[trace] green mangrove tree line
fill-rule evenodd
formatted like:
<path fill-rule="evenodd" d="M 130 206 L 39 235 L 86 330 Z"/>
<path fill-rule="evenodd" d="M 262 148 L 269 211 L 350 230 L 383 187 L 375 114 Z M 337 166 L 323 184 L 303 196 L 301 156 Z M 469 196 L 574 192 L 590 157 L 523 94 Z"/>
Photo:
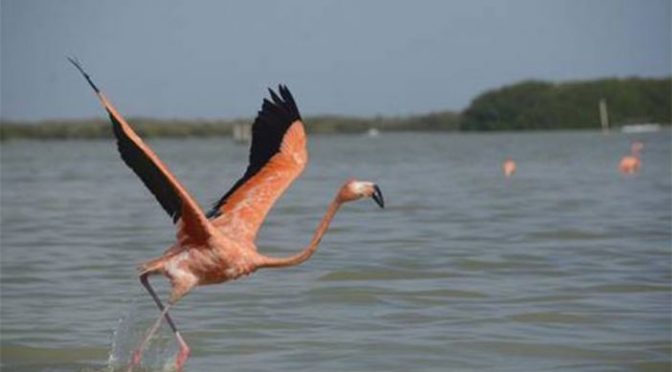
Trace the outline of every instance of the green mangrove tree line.
<path fill-rule="evenodd" d="M 577 128 L 598 128 L 600 124 L 598 102 L 603 99 L 607 102 L 609 120 L 613 126 L 638 123 L 654 123 L 669 124 L 671 120 L 672 97 L 672 78 L 654 79 L 631 78 L 627 79 L 607 79 L 559 83 L 554 83 L 539 81 L 528 81 L 486 92 L 474 99 L 468 108 L 462 113 L 460 129 L 465 130 L 511 130 Z"/>

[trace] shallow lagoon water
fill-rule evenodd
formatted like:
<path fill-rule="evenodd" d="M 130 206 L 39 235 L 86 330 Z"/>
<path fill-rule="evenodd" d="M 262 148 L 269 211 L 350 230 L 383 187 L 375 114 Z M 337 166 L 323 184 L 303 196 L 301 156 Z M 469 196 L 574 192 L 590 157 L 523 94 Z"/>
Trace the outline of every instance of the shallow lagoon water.
<path fill-rule="evenodd" d="M 278 203 L 260 232 L 259 250 L 278 256 L 293 253 L 307 244 L 319 219 L 341 182 L 350 177 L 375 180 L 387 198 L 385 211 L 369 200 L 345 206 L 337 216 L 316 255 L 304 265 L 290 269 L 261 271 L 238 282 L 199 288 L 178 304 L 172 313 L 194 351 L 185 371 L 398 371 L 493 370 L 666 371 L 670 370 L 672 285 L 672 202 L 670 130 L 634 136 L 619 133 L 577 132 L 499 133 L 495 134 L 383 133 L 379 136 L 341 135 L 310 137 L 310 164 L 303 176 Z M 158 313 L 135 278 L 135 264 L 160 254 L 175 236 L 170 220 L 118 156 L 113 141 L 14 141 L 2 143 L 0 294 L 0 346 L 2 371 L 105 371 L 122 367 L 135 342 Z M 203 206 L 209 206 L 244 172 L 248 149 L 223 138 L 175 140 L 159 139 L 149 142 Z M 172 360 L 175 344 L 165 326 L 145 358 L 147 370 L 160 370 Z M 642 172 L 632 177 L 618 174 L 617 163 L 635 137 L 645 142 Z M 509 155 L 518 162 L 518 173 L 508 181 L 501 175 L 500 164 Z M 164 294 L 165 282 L 158 278 L 153 280 Z"/>

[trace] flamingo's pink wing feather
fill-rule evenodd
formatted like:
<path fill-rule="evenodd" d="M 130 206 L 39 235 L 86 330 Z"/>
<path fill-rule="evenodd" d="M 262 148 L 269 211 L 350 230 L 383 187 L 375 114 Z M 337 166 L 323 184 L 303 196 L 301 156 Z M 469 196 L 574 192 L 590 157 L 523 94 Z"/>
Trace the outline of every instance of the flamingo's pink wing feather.
<path fill-rule="evenodd" d="M 279 86 L 280 97 L 270 90 L 273 102 L 266 99 L 252 127 L 252 142 L 250 152 L 250 162 L 244 175 L 215 205 L 208 215 L 215 226 L 226 235 L 234 239 L 251 243 L 255 241 L 258 230 L 276 201 L 302 172 L 308 159 L 305 130 L 295 103 L 288 89 L 283 86 Z"/>

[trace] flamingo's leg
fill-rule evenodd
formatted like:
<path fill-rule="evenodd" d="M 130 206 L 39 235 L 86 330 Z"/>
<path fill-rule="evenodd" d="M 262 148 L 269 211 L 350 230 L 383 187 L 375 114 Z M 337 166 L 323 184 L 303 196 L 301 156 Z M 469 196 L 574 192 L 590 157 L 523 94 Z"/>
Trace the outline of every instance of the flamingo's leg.
<path fill-rule="evenodd" d="M 165 311 L 165 318 L 171 328 L 177 339 L 178 343 L 180 347 L 180 351 L 177 357 L 176 362 L 176 366 L 179 371 L 188 358 L 190 354 L 190 349 L 188 345 L 175 325 L 175 324 L 170 315 Z M 161 311 L 164 311 L 164 306 L 158 296 L 153 289 L 149 283 L 147 274 L 145 274 L 140 277 L 140 281 L 150 294 Z"/>
<path fill-rule="evenodd" d="M 141 361 L 142 356 L 142 352 L 145 348 L 154 334 L 159 328 L 163 319 L 167 312 L 170 307 L 170 303 L 167 307 L 163 308 L 160 315 L 153 325 L 147 332 L 143 340 L 142 341 L 133 353 L 131 361 L 129 365 L 128 372 L 132 372 L 133 368 L 139 365 Z"/>
<path fill-rule="evenodd" d="M 190 349 L 189 347 L 180 333 L 177 329 L 173 320 L 168 312 L 169 307 L 173 304 L 170 303 L 165 307 L 149 283 L 147 274 L 145 274 L 140 276 L 140 281 L 150 294 L 161 311 L 161 314 L 154 325 L 148 332 L 143 341 L 133 354 L 131 365 L 129 367 L 129 371 L 140 363 L 142 355 L 142 352 L 149 340 L 158 329 L 164 316 L 175 335 L 180 347 L 180 351 L 176 360 L 176 367 L 178 371 L 180 371 L 190 354 Z"/>

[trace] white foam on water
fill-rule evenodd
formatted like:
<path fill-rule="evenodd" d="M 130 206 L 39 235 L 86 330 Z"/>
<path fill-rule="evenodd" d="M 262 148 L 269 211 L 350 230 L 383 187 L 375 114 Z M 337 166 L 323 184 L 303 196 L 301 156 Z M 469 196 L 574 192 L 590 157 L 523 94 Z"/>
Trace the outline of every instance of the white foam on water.
<path fill-rule="evenodd" d="M 143 339 L 147 331 L 159 315 L 159 311 L 149 296 L 145 292 L 135 294 L 131 300 L 126 311 L 120 318 L 113 334 L 107 365 L 109 371 L 125 371 L 135 349 Z M 164 319 L 160 328 L 151 339 L 143 354 L 140 371 L 174 371 L 174 363 L 178 350 L 177 344 L 174 336 Z"/>

